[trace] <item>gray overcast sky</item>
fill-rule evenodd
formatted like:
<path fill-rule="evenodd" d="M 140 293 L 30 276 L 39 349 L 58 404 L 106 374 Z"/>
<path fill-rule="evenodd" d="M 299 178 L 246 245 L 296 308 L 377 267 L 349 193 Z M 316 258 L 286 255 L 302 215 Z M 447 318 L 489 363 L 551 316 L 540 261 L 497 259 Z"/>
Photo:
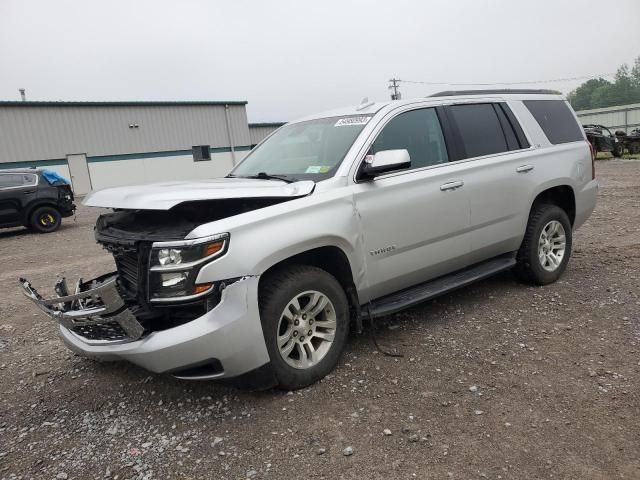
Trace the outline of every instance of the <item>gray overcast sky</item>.
<path fill-rule="evenodd" d="M 29 100 L 248 100 L 249 121 L 287 121 L 309 113 L 357 103 L 365 96 L 378 101 L 388 99 L 387 80 L 394 76 L 403 79 L 442 82 L 510 82 L 562 78 L 614 72 L 621 63 L 631 63 L 640 53 L 640 1 L 497 0 L 389 1 L 322 0 L 310 1 L 278 0 L 263 1 L 165 0 L 0 0 L 0 99 L 19 99 L 18 88 L 26 88 Z M 451 87 L 404 84 L 401 88 L 404 98 L 422 96 Z M 581 82 L 536 85 L 566 92 Z"/>

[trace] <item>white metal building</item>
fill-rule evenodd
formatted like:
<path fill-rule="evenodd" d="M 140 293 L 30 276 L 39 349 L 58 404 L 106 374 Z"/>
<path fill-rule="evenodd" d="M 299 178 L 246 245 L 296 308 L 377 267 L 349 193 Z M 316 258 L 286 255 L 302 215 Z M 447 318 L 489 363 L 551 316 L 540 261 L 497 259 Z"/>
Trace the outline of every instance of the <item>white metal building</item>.
<path fill-rule="evenodd" d="M 273 122 L 271 123 L 249 123 L 249 129 L 250 143 L 252 148 L 262 141 L 262 140 L 268 136 L 274 131 L 284 125 L 285 123 Z"/>
<path fill-rule="evenodd" d="M 631 104 L 625 105 L 578 111 L 576 113 L 579 119 L 582 124 L 592 124 L 603 125 L 612 130 L 622 130 L 629 134 L 634 129 L 640 127 L 640 104 Z"/>
<path fill-rule="evenodd" d="M 80 102 L 0 101 L 0 168 L 25 167 L 47 167 L 71 179 L 75 192 L 81 195 L 91 190 L 114 186 L 158 181 L 216 177 L 225 175 L 254 145 L 247 121 L 246 101 L 123 102 Z"/>

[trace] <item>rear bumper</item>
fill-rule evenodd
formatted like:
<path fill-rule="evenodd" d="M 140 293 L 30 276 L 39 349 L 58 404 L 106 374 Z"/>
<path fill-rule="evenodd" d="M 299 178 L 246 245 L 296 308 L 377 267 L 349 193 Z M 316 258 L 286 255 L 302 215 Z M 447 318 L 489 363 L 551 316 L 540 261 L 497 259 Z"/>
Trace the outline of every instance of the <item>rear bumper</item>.
<path fill-rule="evenodd" d="M 270 362 L 262 331 L 258 308 L 258 277 L 245 277 L 224 289 L 220 302 L 214 308 L 202 316 L 185 324 L 162 331 L 153 332 L 133 340 L 110 342 L 106 341 L 91 342 L 72 331 L 74 323 L 69 323 L 68 313 L 55 313 L 39 299 L 26 291 L 27 296 L 32 300 L 52 318 L 60 323 L 60 334 L 65 344 L 72 350 L 84 356 L 104 360 L 126 360 L 156 373 L 171 372 L 179 378 L 199 379 L 228 378 L 242 375 Z M 194 374 L 190 367 L 213 361 L 222 368 L 212 373 Z M 189 369 L 190 373 L 184 376 L 179 372 L 184 369 Z M 89 317 L 103 322 L 104 318 Z M 88 313 L 84 312 L 84 316 L 86 321 Z"/>
<path fill-rule="evenodd" d="M 58 207 L 62 217 L 67 217 L 71 216 L 75 213 L 76 207 L 75 203 L 70 202 L 68 203 L 59 204 Z"/>

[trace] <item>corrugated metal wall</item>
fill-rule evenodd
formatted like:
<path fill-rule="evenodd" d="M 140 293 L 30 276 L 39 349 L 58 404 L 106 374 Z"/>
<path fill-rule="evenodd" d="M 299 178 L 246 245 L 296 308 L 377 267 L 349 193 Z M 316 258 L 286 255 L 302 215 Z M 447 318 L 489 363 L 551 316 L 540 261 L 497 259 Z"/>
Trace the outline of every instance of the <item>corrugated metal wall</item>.
<path fill-rule="evenodd" d="M 283 123 L 253 123 L 249 125 L 250 146 L 256 145 L 274 131 L 285 124 Z"/>
<path fill-rule="evenodd" d="M 72 153 L 86 153 L 88 157 L 149 152 L 188 150 L 194 145 L 209 145 L 214 148 L 230 147 L 224 105 L 150 105 L 86 106 L 70 105 L 50 106 L 22 105 L 0 105 L 0 162 L 10 162 L 61 159 Z M 229 120 L 234 146 L 251 146 L 245 104 L 228 105 Z M 130 124 L 140 126 L 130 129 Z"/>
<path fill-rule="evenodd" d="M 579 119 L 582 124 L 594 124 L 603 125 L 613 130 L 625 130 L 628 134 L 632 130 L 640 127 L 640 104 L 629 104 L 631 105 L 618 106 L 596 109 L 577 111 L 576 113 Z"/>

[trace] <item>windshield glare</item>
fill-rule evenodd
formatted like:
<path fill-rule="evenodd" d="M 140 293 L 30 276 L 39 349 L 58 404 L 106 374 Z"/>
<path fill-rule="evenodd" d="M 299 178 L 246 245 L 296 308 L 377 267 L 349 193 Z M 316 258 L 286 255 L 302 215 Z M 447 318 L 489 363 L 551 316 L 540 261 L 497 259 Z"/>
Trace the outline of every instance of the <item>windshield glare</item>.
<path fill-rule="evenodd" d="M 325 118 L 287 125 L 281 128 L 255 149 L 231 172 L 232 176 L 240 177 L 255 176 L 259 174 L 278 175 L 301 180 L 312 180 L 316 181 L 333 176 L 350 147 L 371 117 L 372 116 L 349 116 Z"/>

